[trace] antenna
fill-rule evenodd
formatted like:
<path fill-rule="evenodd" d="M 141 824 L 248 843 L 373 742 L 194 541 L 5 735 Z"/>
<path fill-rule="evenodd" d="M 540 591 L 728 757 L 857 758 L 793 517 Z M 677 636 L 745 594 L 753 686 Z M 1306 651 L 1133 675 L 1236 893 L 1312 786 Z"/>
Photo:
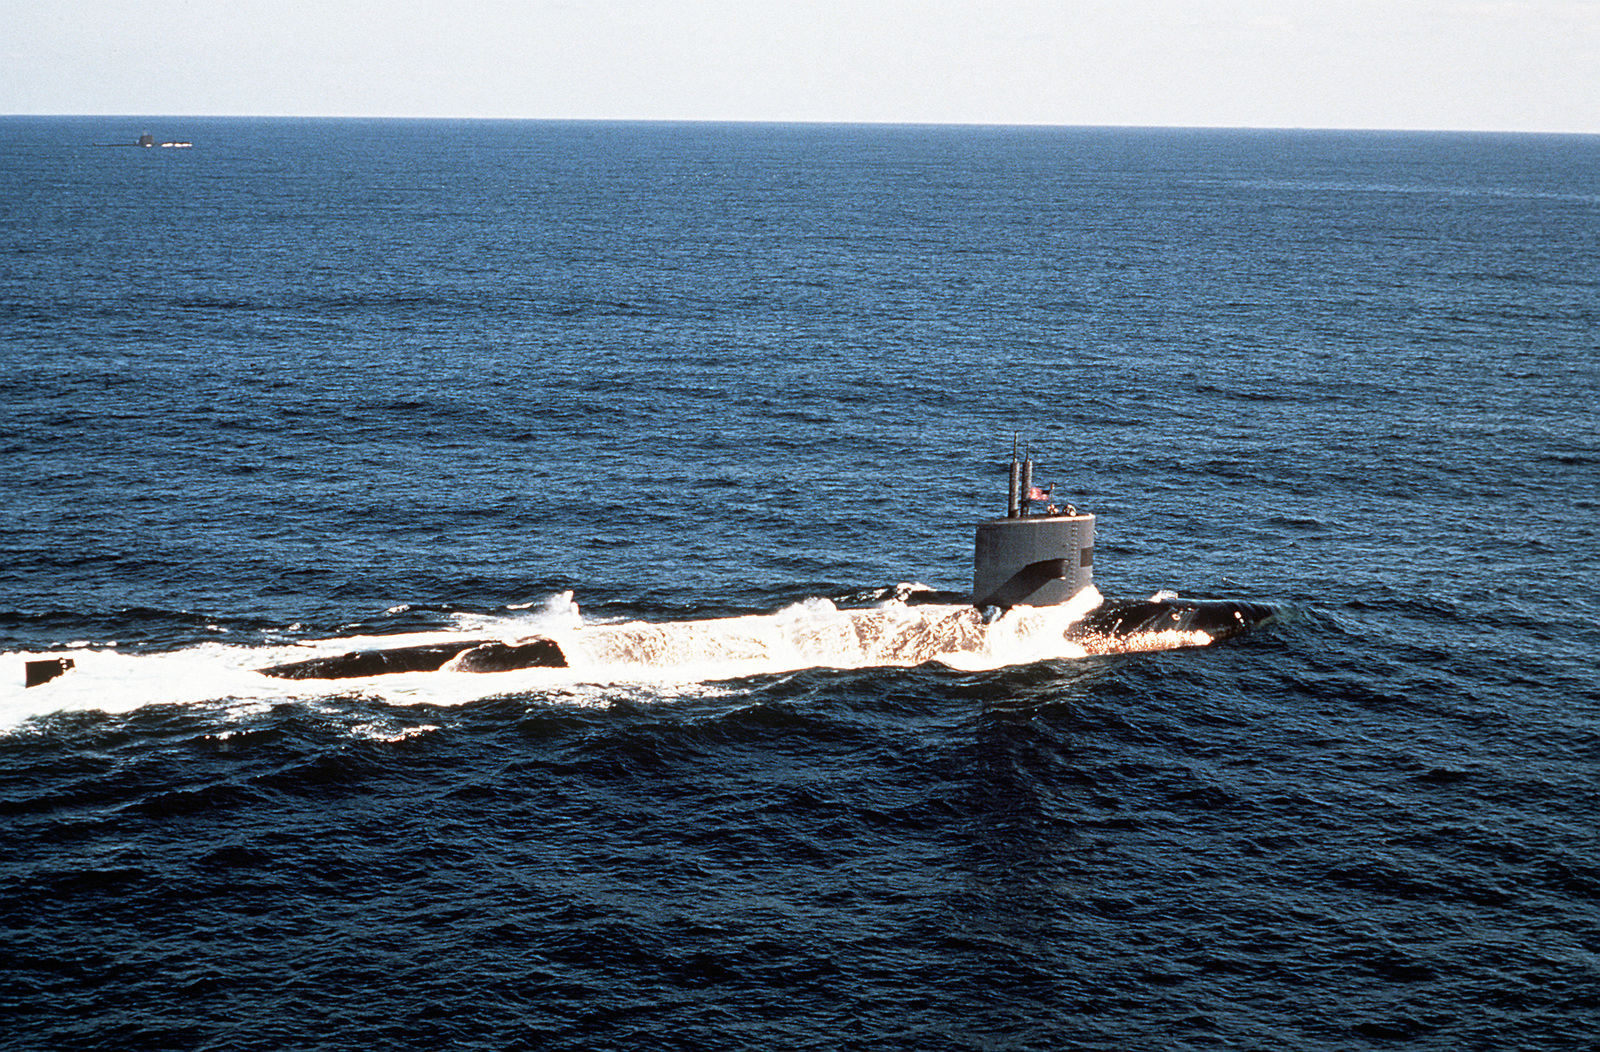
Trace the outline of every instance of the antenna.
<path fill-rule="evenodd" d="M 1021 514 L 1021 499 L 1022 495 L 1021 468 L 1018 458 L 1018 435 L 1014 432 L 1014 446 L 1009 471 L 1009 496 L 1007 518 L 1019 518 Z"/>

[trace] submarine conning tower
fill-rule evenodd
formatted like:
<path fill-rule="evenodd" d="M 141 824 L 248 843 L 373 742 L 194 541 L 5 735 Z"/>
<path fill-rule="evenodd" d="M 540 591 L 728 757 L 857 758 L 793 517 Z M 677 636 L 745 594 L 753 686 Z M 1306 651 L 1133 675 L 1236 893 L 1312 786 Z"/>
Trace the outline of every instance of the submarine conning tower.
<path fill-rule="evenodd" d="M 1048 491 L 1034 486 L 1032 457 L 1019 459 L 1015 447 L 1010 466 L 1008 517 L 977 524 L 975 541 L 973 603 L 976 607 L 1044 606 L 1064 604 L 1093 583 L 1094 514 L 1081 513 L 1069 503 L 1058 508 L 1052 501 L 1053 484 Z M 1034 504 L 1045 504 L 1044 512 L 1034 513 Z"/>

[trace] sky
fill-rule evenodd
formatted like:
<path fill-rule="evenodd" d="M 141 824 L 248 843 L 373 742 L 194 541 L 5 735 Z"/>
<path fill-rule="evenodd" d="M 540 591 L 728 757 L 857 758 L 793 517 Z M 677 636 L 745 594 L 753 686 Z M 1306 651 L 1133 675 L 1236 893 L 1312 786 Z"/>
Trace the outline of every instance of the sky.
<path fill-rule="evenodd" d="M 0 19 L 0 114 L 363 116 L 1424 129 L 1600 133 L 1600 0 L 665 0 L 55 0 L 12 4 Z"/>

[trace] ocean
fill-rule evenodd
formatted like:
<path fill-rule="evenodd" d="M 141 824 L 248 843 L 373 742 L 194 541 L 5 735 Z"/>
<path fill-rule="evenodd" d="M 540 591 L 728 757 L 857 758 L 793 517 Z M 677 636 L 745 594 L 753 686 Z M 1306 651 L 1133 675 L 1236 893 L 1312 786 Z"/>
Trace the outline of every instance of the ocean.
<path fill-rule="evenodd" d="M 573 122 L 0 117 L 0 125 L 0 996 L 0 1046 L 9 1049 L 1591 1049 L 1600 1023 L 1600 543 L 1600 137 L 1374 132 Z M 973 524 L 1005 515 L 1007 462 L 1019 442 L 1054 495 L 1098 516 L 1094 587 L 1111 599 L 1231 599 L 1270 606 L 1270 621 L 1215 645 L 1094 653 L 1065 643 L 1060 613 L 1023 632 L 1006 613 L 966 655 L 868 640 L 859 625 L 918 641 L 972 589 Z M 566 667 L 282 681 L 259 668 L 343 649 L 531 636 L 629 641 Z M 25 688 L 25 664 L 61 658 L 71 670 Z"/>

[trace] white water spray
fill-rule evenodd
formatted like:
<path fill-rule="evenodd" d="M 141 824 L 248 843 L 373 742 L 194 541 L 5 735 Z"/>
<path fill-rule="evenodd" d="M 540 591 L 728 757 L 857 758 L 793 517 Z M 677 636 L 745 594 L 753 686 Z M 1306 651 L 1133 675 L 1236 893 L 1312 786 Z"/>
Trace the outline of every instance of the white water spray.
<path fill-rule="evenodd" d="M 351 636 L 286 645 L 233 645 L 211 642 L 168 653 L 132 654 L 88 646 L 72 650 L 73 670 L 38 687 L 23 688 L 23 663 L 61 654 L 18 653 L 0 656 L 9 673 L 0 685 L 0 730 L 17 728 L 31 718 L 57 712 L 94 711 L 121 713 L 156 704 L 223 704 L 248 710 L 284 701 L 357 694 L 397 704 L 458 705 L 488 697 L 529 693 L 558 694 L 571 700 L 595 695 L 594 688 L 629 684 L 650 686 L 653 694 L 668 695 L 719 681 L 817 668 L 910 667 L 935 662 L 968 672 L 1097 654 L 1205 645 L 1211 639 L 1204 632 L 1166 631 L 1103 639 L 1068 639 L 1074 625 L 1102 602 L 1092 585 L 1063 605 L 1013 608 L 992 619 L 966 604 L 909 605 L 902 593 L 868 608 L 842 609 L 828 599 L 812 598 L 768 614 L 672 622 L 592 621 L 583 617 L 570 591 L 510 609 L 503 615 L 459 615 L 453 629 L 403 635 Z M 458 671 L 451 662 L 441 669 L 333 680 L 272 678 L 258 671 L 274 665 L 361 651 L 490 639 L 512 644 L 535 637 L 554 640 L 569 663 L 565 668 L 528 668 L 489 673 Z"/>

